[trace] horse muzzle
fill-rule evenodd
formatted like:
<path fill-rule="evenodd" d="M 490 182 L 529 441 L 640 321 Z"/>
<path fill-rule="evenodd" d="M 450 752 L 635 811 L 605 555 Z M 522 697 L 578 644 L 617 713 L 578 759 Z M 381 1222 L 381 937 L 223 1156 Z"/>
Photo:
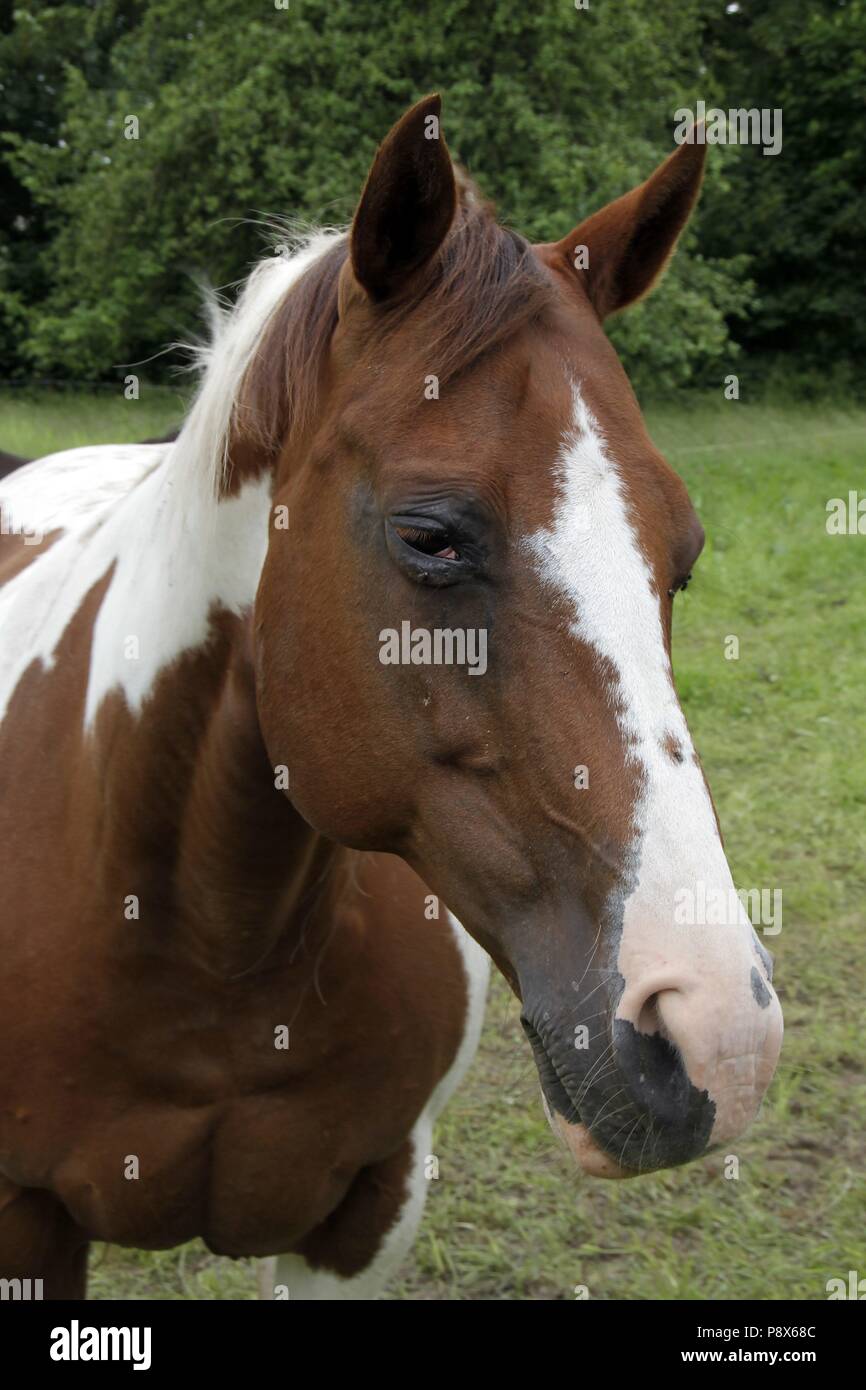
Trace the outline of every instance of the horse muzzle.
<path fill-rule="evenodd" d="M 527 1000 L 521 1021 L 534 1051 L 548 1120 L 581 1168 L 591 1176 L 623 1178 L 683 1164 L 740 1135 L 753 1120 L 773 1073 L 781 1045 L 782 1023 L 778 1000 L 768 985 L 734 1020 L 724 1018 L 706 990 L 668 985 L 649 993 L 637 1008 L 611 1007 L 599 1021 L 600 1027 L 588 1046 L 566 1019 L 533 1009 Z"/>

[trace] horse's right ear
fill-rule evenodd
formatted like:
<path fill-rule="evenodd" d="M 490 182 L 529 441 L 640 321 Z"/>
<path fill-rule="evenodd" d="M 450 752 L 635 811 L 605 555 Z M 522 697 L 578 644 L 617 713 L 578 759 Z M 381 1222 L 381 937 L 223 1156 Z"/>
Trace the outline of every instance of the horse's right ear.
<path fill-rule="evenodd" d="M 426 97 L 409 109 L 392 129 L 380 147 L 370 170 L 352 226 L 350 245 L 352 267 L 356 279 L 373 300 L 381 301 L 398 292 L 415 272 L 435 254 L 447 234 L 455 212 L 457 197 L 451 159 L 439 127 L 441 98 L 436 94 Z"/>
<path fill-rule="evenodd" d="M 589 298 L 601 319 L 628 306 L 650 291 L 662 274 L 696 202 L 701 185 L 706 149 L 703 138 L 692 137 L 669 156 L 644 183 L 590 216 L 555 247 L 582 275 Z M 580 265 L 580 256 L 586 257 L 586 265 Z"/>

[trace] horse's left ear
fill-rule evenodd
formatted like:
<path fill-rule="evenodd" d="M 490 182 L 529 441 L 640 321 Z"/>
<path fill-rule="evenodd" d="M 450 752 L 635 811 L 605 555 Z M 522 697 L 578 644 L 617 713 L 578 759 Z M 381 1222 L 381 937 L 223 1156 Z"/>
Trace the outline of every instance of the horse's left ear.
<path fill-rule="evenodd" d="M 650 291 L 661 276 L 692 211 L 700 190 L 706 149 L 703 141 L 683 144 L 661 164 L 645 182 L 584 220 L 555 247 L 558 252 L 564 253 L 570 266 L 582 277 L 591 301 L 601 319 L 635 302 Z"/>
<path fill-rule="evenodd" d="M 366 182 L 351 230 L 351 265 L 356 279 L 373 300 L 380 301 L 397 292 L 435 254 L 449 230 L 456 208 L 456 188 L 451 158 L 439 127 L 441 100 L 437 93 L 420 100 L 398 121 L 379 148 Z"/>

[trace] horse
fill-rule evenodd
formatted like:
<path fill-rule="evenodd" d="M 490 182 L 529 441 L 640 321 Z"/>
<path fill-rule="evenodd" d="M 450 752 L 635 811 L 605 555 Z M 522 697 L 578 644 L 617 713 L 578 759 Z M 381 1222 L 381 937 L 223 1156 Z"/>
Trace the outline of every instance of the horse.
<path fill-rule="evenodd" d="M 34 460 L 17 455 L 0 449 L 0 479 Z M 161 436 L 141 441 L 146 444 L 172 443 L 176 441 L 179 430 L 172 430 Z"/>
<path fill-rule="evenodd" d="M 642 184 L 583 220 L 557 243 L 534 245 L 503 224 L 447 150 L 439 100 L 431 95 L 407 110 L 377 150 L 349 230 L 321 230 L 256 265 L 206 348 L 197 394 L 173 444 L 73 448 L 18 469 L 1 486 L 0 838 L 5 847 L 0 995 L 0 1275 L 42 1279 L 45 1298 L 84 1298 L 90 1241 L 157 1250 L 199 1237 L 218 1255 L 259 1257 L 264 1297 L 375 1298 L 412 1245 L 429 1184 L 433 1124 L 476 1052 L 491 960 L 516 994 L 550 1125 L 579 1171 L 626 1178 L 683 1163 L 733 1141 L 753 1120 L 777 1062 L 783 1025 L 769 958 L 740 904 L 725 922 L 679 921 L 676 895 L 698 886 L 727 895 L 733 887 L 713 802 L 675 691 L 670 657 L 673 598 L 692 573 L 705 537 L 684 485 L 654 446 L 603 322 L 657 282 L 698 197 L 706 146 L 685 141 Z M 467 659 L 471 634 L 484 634 L 485 669 Z"/>

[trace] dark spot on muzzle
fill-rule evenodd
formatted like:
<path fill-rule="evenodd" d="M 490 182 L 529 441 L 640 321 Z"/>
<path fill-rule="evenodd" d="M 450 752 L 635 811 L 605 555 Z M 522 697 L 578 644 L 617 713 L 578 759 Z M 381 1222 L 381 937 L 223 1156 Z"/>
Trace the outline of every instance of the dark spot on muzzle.
<path fill-rule="evenodd" d="M 768 979 L 772 981 L 773 977 L 774 961 L 772 955 L 763 945 L 753 928 L 752 944 L 756 955 L 763 965 Z"/>
<path fill-rule="evenodd" d="M 771 997 L 769 992 L 757 968 L 753 966 L 751 970 L 751 985 L 752 993 L 760 1008 L 765 1008 L 769 1005 Z"/>

